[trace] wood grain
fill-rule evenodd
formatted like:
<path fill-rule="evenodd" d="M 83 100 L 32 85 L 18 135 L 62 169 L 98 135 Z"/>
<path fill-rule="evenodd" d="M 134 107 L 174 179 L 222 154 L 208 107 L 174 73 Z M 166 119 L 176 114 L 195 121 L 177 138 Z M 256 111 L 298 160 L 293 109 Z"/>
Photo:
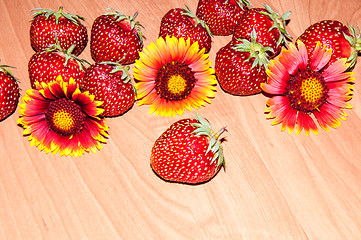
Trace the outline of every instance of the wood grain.
<path fill-rule="evenodd" d="M 170 124 L 183 117 L 193 117 L 195 113 L 187 112 L 181 116 L 167 118 L 148 114 L 149 106 L 135 106 L 125 115 L 107 120 L 110 137 L 102 150 L 96 154 L 89 153 L 80 158 L 62 157 L 41 152 L 35 147 L 30 146 L 27 138 L 22 136 L 22 128 L 17 125 L 18 112 L 0 123 L 0 239 L 163 239 L 273 239 L 278 240 L 303 239 L 361 239 L 361 139 L 360 135 L 361 117 L 361 68 L 358 64 L 355 69 L 354 97 L 350 102 L 354 108 L 347 111 L 348 117 L 339 128 L 306 137 L 304 133 L 298 135 L 281 132 L 280 126 L 272 126 L 264 113 L 266 98 L 261 94 L 249 97 L 239 97 L 226 94 L 219 87 L 213 102 L 197 112 L 210 120 L 215 128 L 228 127 L 224 144 L 227 171 L 222 171 L 210 182 L 196 186 L 181 185 L 164 182 L 153 173 L 149 165 L 150 151 L 153 143 Z M 22 95 L 30 86 L 27 70 L 27 62 L 34 53 L 29 42 L 30 10 L 34 8 L 47 8 L 58 9 L 60 5 L 64 6 L 64 11 L 76 13 L 86 18 L 86 27 L 90 30 L 92 21 L 110 7 L 130 15 L 139 12 L 138 20 L 145 26 L 146 45 L 157 39 L 161 17 L 171 8 L 188 6 L 194 12 L 197 5 L 197 0 L 129 0 L 125 1 L 105 0 L 50 1 L 42 0 L 0 0 L 0 53 L 1 63 L 18 67 L 13 72 L 20 80 Z M 274 0 L 253 1 L 253 5 L 259 7 L 265 2 L 278 12 L 293 11 L 288 29 L 295 39 L 311 24 L 324 19 L 334 19 L 357 26 L 361 24 L 361 2 L 357 0 Z M 212 63 L 218 49 L 228 43 L 230 37 L 215 37 L 210 55 Z M 81 57 L 90 61 L 89 44 Z"/>

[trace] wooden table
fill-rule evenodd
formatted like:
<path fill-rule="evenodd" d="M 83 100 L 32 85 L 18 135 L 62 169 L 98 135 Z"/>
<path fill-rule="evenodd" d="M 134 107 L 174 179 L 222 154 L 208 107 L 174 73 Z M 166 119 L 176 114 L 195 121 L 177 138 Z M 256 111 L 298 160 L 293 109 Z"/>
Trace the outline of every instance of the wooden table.
<path fill-rule="evenodd" d="M 280 126 L 272 126 L 264 111 L 267 98 L 263 94 L 247 97 L 239 97 L 226 94 L 219 87 L 213 102 L 198 110 L 199 114 L 209 119 L 217 130 L 226 125 L 229 131 L 224 135 L 227 141 L 223 143 L 227 167 L 208 183 L 194 186 L 164 182 L 153 173 L 149 165 L 150 151 L 154 142 L 170 124 L 182 118 L 193 117 L 194 113 L 188 111 L 181 117 L 162 117 L 148 114 L 149 106 L 135 106 L 125 115 L 107 120 L 110 137 L 102 150 L 96 154 L 88 153 L 80 158 L 64 157 L 45 153 L 30 145 L 26 137 L 21 136 L 23 129 L 17 125 L 18 111 L 0 124 L 0 239 L 72 239 L 76 240 L 95 239 L 270 239 L 280 240 L 303 239 L 346 239 L 350 240 L 361 239 L 361 72 L 360 62 L 355 69 L 354 98 L 350 101 L 353 110 L 346 110 L 348 117 L 338 129 L 327 132 L 321 129 L 318 136 L 312 134 L 307 137 L 304 132 L 298 135 L 281 132 Z M 89 31 L 94 19 L 111 7 L 130 15 L 139 12 L 138 20 L 145 26 L 145 46 L 157 39 L 161 17 L 171 8 L 188 6 L 194 12 L 197 5 L 197 0 L 117 0 L 69 0 L 57 1 L 35 0 L 0 0 L 0 53 L 1 63 L 18 67 L 12 72 L 20 79 L 21 95 L 30 87 L 27 70 L 27 62 L 34 53 L 29 42 L 30 10 L 39 7 L 57 9 L 61 3 L 65 11 L 76 13 L 86 18 L 86 25 Z M 311 24 L 324 19 L 336 19 L 346 24 L 361 25 L 361 1 L 357 0 L 319 0 L 309 1 L 291 0 L 259 1 L 253 0 L 253 6 L 260 7 L 264 2 L 280 13 L 290 10 L 292 14 L 288 29 L 295 39 Z M 215 37 L 210 55 L 212 63 L 218 49 L 228 43 L 231 37 Z M 88 46 L 80 57 L 92 62 Z"/>

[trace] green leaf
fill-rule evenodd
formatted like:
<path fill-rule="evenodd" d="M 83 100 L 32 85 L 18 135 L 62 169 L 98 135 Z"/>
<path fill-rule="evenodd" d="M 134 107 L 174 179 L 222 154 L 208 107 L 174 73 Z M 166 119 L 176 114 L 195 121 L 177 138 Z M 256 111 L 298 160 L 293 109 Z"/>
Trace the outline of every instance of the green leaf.
<path fill-rule="evenodd" d="M 252 32 L 251 33 L 251 41 L 249 41 L 245 39 L 236 39 L 242 42 L 231 47 L 235 50 L 243 52 L 247 52 L 249 53 L 249 57 L 243 62 L 248 62 L 253 59 L 252 68 L 254 68 L 258 66 L 258 70 L 259 72 L 263 66 L 266 70 L 268 67 L 269 60 L 269 56 L 268 52 L 274 52 L 274 50 L 270 47 L 265 47 L 260 43 L 257 42 L 257 34 L 255 29 L 253 28 Z"/>
<path fill-rule="evenodd" d="M 199 24 L 206 30 L 210 37 L 213 37 L 213 35 L 207 24 L 204 21 L 197 17 L 197 15 L 192 12 L 187 5 L 184 6 L 187 8 L 182 8 L 183 12 L 181 14 L 189 17 L 195 20 L 195 26 L 197 26 Z"/>
<path fill-rule="evenodd" d="M 291 14 L 291 12 L 289 11 L 287 12 L 286 12 L 280 17 L 285 20 L 289 18 Z"/>
<path fill-rule="evenodd" d="M 69 20 L 73 23 L 78 26 L 79 24 L 79 23 L 84 26 L 81 22 L 81 19 L 83 22 L 84 18 L 80 16 L 75 14 L 67 13 L 63 12 L 63 8 L 64 7 L 60 6 L 58 11 L 54 11 L 50 9 L 42 9 L 38 8 L 30 10 L 35 12 L 32 15 L 34 19 L 40 15 L 44 15 L 46 19 L 49 19 L 50 16 L 54 16 L 55 18 L 56 24 L 59 24 L 59 21 L 60 17 L 63 17 Z"/>
<path fill-rule="evenodd" d="M 209 151 L 213 150 L 214 147 L 217 142 L 217 141 L 213 136 L 210 140 L 209 146 L 208 147 L 206 151 L 206 153 L 207 155 Z"/>
<path fill-rule="evenodd" d="M 211 127 L 211 125 L 209 121 L 199 116 L 197 112 L 195 112 L 198 123 L 193 123 L 191 124 L 197 128 L 192 132 L 195 136 L 208 136 L 209 138 L 209 143 L 207 148 L 205 154 L 206 155 L 210 152 L 214 153 L 211 162 L 211 164 L 218 159 L 217 164 L 218 167 L 223 164 L 224 164 L 224 161 L 223 150 L 219 140 L 218 140 L 220 135 L 227 130 L 225 129 L 227 128 L 223 128 L 219 131 L 215 133 L 214 132 Z"/>

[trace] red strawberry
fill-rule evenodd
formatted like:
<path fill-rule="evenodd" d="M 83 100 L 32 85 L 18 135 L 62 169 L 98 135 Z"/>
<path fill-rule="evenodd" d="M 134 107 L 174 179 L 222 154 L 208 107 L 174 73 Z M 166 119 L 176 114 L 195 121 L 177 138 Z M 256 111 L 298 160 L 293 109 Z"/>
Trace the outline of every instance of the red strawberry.
<path fill-rule="evenodd" d="M 107 117 L 120 115 L 124 113 L 132 107 L 135 100 L 135 89 L 131 81 L 131 79 L 128 73 L 129 67 L 124 68 L 123 66 L 117 63 L 109 62 L 104 62 L 91 65 L 86 71 L 81 87 L 82 90 L 86 91 L 95 96 L 95 100 L 103 102 L 104 111 L 102 115 Z"/>
<path fill-rule="evenodd" d="M 250 40 L 251 36 L 251 32 L 255 29 L 257 36 L 257 41 L 265 47 L 271 47 L 274 51 L 274 53 L 269 52 L 270 58 L 274 57 L 276 55 L 281 51 L 282 45 L 287 44 L 287 40 L 292 38 L 285 29 L 286 25 L 286 19 L 290 17 L 291 12 L 286 12 L 281 16 L 277 13 L 272 10 L 268 5 L 264 5 L 265 8 L 252 8 L 245 12 L 240 19 L 234 33 L 233 38 L 234 43 L 238 43 L 237 39 L 246 39 Z"/>
<path fill-rule="evenodd" d="M 177 8 L 172 9 L 167 12 L 163 17 L 161 21 L 160 28 L 159 36 L 164 38 L 168 35 L 186 39 L 190 38 L 191 44 L 197 41 L 199 45 L 200 49 L 205 48 L 205 52 L 209 52 L 211 48 L 211 37 L 212 35 L 208 27 L 205 22 L 201 20 L 193 13 L 192 13 L 187 6 L 187 9 Z"/>
<path fill-rule="evenodd" d="M 57 37 L 60 43 L 60 45 L 63 49 L 67 49 L 71 46 L 75 44 L 73 54 L 77 56 L 83 51 L 87 44 L 88 40 L 88 36 L 86 27 L 84 26 L 82 22 L 84 18 L 80 16 L 68 13 L 63 13 L 63 7 L 60 7 L 58 12 L 48 9 L 35 9 L 32 11 L 38 11 L 33 14 L 35 16 L 31 22 L 30 31 L 30 38 L 31 44 L 35 51 L 39 52 L 44 50 L 50 45 L 56 43 L 55 37 Z"/>
<path fill-rule="evenodd" d="M 208 26 L 213 35 L 221 36 L 220 35 L 226 36 L 233 33 L 238 22 L 244 12 L 249 5 L 249 2 L 246 0 L 199 0 L 196 13 L 197 17 L 203 20 Z"/>
<path fill-rule="evenodd" d="M 326 49 L 332 49 L 333 51 L 331 59 L 329 64 L 333 63 L 337 60 L 341 58 L 347 58 L 349 63 L 351 63 L 351 67 L 356 64 L 356 60 L 358 56 L 358 52 L 361 51 L 361 41 L 360 30 L 358 36 L 355 28 L 351 26 L 347 27 L 340 22 L 335 20 L 323 20 L 312 25 L 308 27 L 302 35 L 300 35 L 298 39 L 302 41 L 305 45 L 307 49 L 309 56 L 311 57 L 317 42 L 321 42 L 321 45 L 326 47 Z"/>
<path fill-rule="evenodd" d="M 215 176 L 218 171 L 224 164 L 223 150 L 219 138 L 219 136 L 227 129 L 223 128 L 218 132 L 214 133 L 209 123 L 197 115 L 197 119 L 183 119 L 173 123 L 156 141 L 151 152 L 151 166 L 155 173 L 162 178 L 167 181 L 182 183 L 195 184 L 206 182 Z"/>
<path fill-rule="evenodd" d="M 266 81 L 267 77 L 265 70 L 269 61 L 268 58 L 268 52 L 274 52 L 270 47 L 264 47 L 256 41 L 256 34 L 254 30 L 252 33 L 251 42 L 245 39 L 244 38 L 240 44 L 233 45 L 232 41 L 224 47 L 219 50 L 216 55 L 215 66 L 215 71 L 220 85 L 224 91 L 234 95 L 250 95 L 260 93 L 261 91 L 260 84 Z"/>
<path fill-rule="evenodd" d="M 17 80 L 13 75 L 7 68 L 11 66 L 4 65 L 0 65 L 0 121 L 6 118 L 12 114 L 15 110 L 17 106 L 19 99 L 20 95 L 19 90 L 19 86 Z"/>
<path fill-rule="evenodd" d="M 28 71 L 32 89 L 36 87 L 35 82 L 41 82 L 48 83 L 55 80 L 60 74 L 64 81 L 68 82 L 71 76 L 79 86 L 84 76 L 86 67 L 85 66 L 86 61 L 82 59 L 78 58 L 71 54 L 72 51 L 75 45 L 71 46 L 67 51 L 62 50 L 59 45 L 52 45 L 44 51 L 35 53 L 30 59 L 28 66 Z"/>
<path fill-rule="evenodd" d="M 90 48 L 92 58 L 97 62 L 110 61 L 115 62 L 119 62 L 122 64 L 128 64 L 132 63 L 139 58 L 139 53 L 143 47 L 143 39 L 141 29 L 143 27 L 140 23 L 135 21 L 138 14 L 136 13 L 131 17 L 117 11 L 102 15 L 96 18 L 92 26 Z"/>

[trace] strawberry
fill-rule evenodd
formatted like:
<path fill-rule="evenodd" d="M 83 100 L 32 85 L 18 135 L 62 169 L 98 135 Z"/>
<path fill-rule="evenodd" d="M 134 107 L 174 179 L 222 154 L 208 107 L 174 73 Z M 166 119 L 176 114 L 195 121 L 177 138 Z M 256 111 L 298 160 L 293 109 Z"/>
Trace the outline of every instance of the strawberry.
<path fill-rule="evenodd" d="M 204 21 L 208 26 L 213 35 L 220 36 L 225 36 L 229 35 L 233 33 L 238 22 L 242 15 L 250 4 L 247 0 L 199 0 L 196 13 L 197 17 Z"/>
<path fill-rule="evenodd" d="M 85 66 L 86 61 L 75 56 L 71 54 L 75 46 L 74 44 L 66 51 L 62 49 L 58 43 L 49 46 L 48 48 L 41 52 L 35 53 L 30 59 L 28 65 L 28 70 L 31 86 L 33 88 L 35 88 L 35 82 L 41 82 L 48 83 L 55 80 L 58 76 L 58 74 L 62 76 L 64 81 L 68 82 L 71 76 L 74 79 L 76 83 L 80 85 L 84 76 L 86 67 Z"/>
<path fill-rule="evenodd" d="M 120 64 L 112 62 L 102 62 L 91 65 L 86 71 L 81 87 L 82 90 L 86 91 L 95 96 L 95 100 L 103 102 L 104 111 L 101 115 L 108 117 L 121 115 L 127 111 L 132 107 L 135 100 L 135 89 L 131 81 L 131 79 L 128 73 L 129 67 L 124 67 Z"/>
<path fill-rule="evenodd" d="M 18 81 L 17 80 L 8 68 L 12 66 L 4 65 L 0 65 L 0 121 L 4 120 L 6 118 L 12 114 L 15 110 L 18 104 L 19 98 L 20 97 Z"/>
<path fill-rule="evenodd" d="M 251 35 L 251 42 L 245 39 L 237 41 L 241 41 L 241 43 L 234 45 L 232 41 L 218 51 L 216 55 L 215 66 L 215 72 L 219 83 L 223 90 L 234 95 L 243 95 L 241 96 L 256 94 L 262 92 L 260 87 L 261 83 L 265 82 L 267 78 L 266 69 L 269 61 L 268 58 L 268 52 L 274 52 L 270 47 L 263 47 L 263 45 L 257 42 L 257 36 L 254 30 Z"/>
<path fill-rule="evenodd" d="M 226 129 L 222 128 L 219 132 L 214 133 L 208 121 L 204 120 L 197 113 L 197 119 L 183 119 L 174 123 L 156 140 L 151 152 L 151 167 L 158 176 L 167 181 L 180 183 L 195 184 L 206 182 L 215 176 L 218 171 L 224 164 L 223 151 L 219 137 Z"/>
<path fill-rule="evenodd" d="M 252 8 L 245 12 L 240 19 L 238 24 L 236 28 L 232 39 L 234 42 L 234 44 L 238 43 L 238 39 L 245 39 L 250 40 L 251 36 L 251 32 L 255 29 L 257 36 L 257 41 L 265 47 L 271 47 L 274 51 L 273 53 L 269 52 L 269 57 L 272 58 L 277 55 L 280 51 L 283 45 L 287 45 L 287 40 L 290 40 L 292 38 L 286 30 L 286 19 L 290 17 L 291 12 L 286 12 L 281 16 L 270 8 L 268 5 L 264 5 L 265 8 Z"/>
<path fill-rule="evenodd" d="M 309 57 L 311 57 L 317 42 L 321 42 L 321 46 L 325 46 L 327 50 L 328 48 L 333 50 L 331 59 L 329 65 L 341 58 L 347 58 L 350 63 L 352 68 L 356 64 L 356 60 L 358 56 L 358 52 L 361 51 L 361 43 L 360 28 L 358 36 L 356 33 L 356 29 L 351 26 L 344 26 L 341 22 L 334 20 L 324 20 L 311 25 L 297 38 L 304 43 L 308 51 Z"/>
<path fill-rule="evenodd" d="M 67 49 L 71 46 L 75 44 L 73 54 L 77 56 L 83 51 L 87 44 L 88 40 L 87 28 L 83 24 L 84 18 L 80 16 L 68 13 L 63 13 L 63 7 L 60 7 L 58 12 L 48 9 L 35 9 L 32 11 L 36 11 L 33 15 L 34 16 L 31 22 L 30 31 L 30 38 L 31 44 L 34 50 L 38 52 L 44 51 L 49 45 L 56 43 L 55 37 L 57 37 L 60 43 L 60 45 L 63 49 Z"/>
<path fill-rule="evenodd" d="M 107 61 L 118 62 L 122 64 L 128 64 L 132 63 L 139 58 L 139 53 L 143 47 L 143 39 L 141 29 L 143 27 L 140 23 L 135 21 L 138 14 L 137 12 L 131 17 L 117 11 L 115 11 L 100 16 L 96 18 L 92 25 L 90 47 L 91 55 L 95 62 L 100 62 Z"/>
<path fill-rule="evenodd" d="M 199 47 L 201 49 L 205 48 L 205 52 L 209 52 L 211 48 L 212 36 L 213 36 L 209 28 L 204 21 L 199 19 L 195 14 L 191 12 L 189 8 L 186 5 L 186 9 L 180 8 L 175 8 L 168 11 L 163 17 L 161 21 L 160 28 L 159 36 L 164 38 L 168 35 L 186 39 L 190 38 L 191 44 L 198 41 Z"/>

